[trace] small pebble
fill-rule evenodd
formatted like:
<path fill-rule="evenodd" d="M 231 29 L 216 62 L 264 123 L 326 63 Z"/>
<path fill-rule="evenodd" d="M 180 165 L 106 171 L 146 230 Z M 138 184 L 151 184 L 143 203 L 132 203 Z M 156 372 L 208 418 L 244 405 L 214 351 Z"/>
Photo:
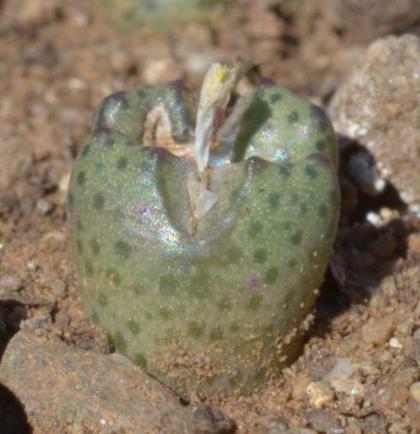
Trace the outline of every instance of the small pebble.
<path fill-rule="evenodd" d="M 336 393 L 343 393 L 346 395 L 361 399 L 364 394 L 364 386 L 358 381 L 353 379 L 347 378 L 349 379 L 337 379 L 331 382 L 332 387 Z"/>
<path fill-rule="evenodd" d="M 23 281 L 17 276 L 2 276 L 4 277 L 0 277 L 0 295 L 7 294 L 5 293 L 17 291 L 23 287 Z"/>
<path fill-rule="evenodd" d="M 336 413 L 330 410 L 313 410 L 308 413 L 307 416 L 308 421 L 311 427 L 316 430 L 322 432 L 326 432 L 330 430 L 340 428 L 339 423 L 338 417 L 337 417 Z"/>
<path fill-rule="evenodd" d="M 270 432 L 266 433 L 268 434 L 317 434 L 317 432 L 311 429 L 305 428 L 294 428 L 287 430 L 282 430 Z"/>
<path fill-rule="evenodd" d="M 39 267 L 39 266 L 35 261 L 31 260 L 27 262 L 26 265 L 29 271 L 36 271 Z"/>
<path fill-rule="evenodd" d="M 41 213 L 41 214 L 45 215 L 49 214 L 52 210 L 54 206 L 50 201 L 40 198 L 36 203 L 36 207 Z"/>
<path fill-rule="evenodd" d="M 377 195 L 384 191 L 386 184 L 385 180 L 379 176 L 373 156 L 366 152 L 359 152 L 350 157 L 349 165 L 350 173 L 352 178 L 356 183 L 360 190 L 365 193 L 372 196 Z"/>
<path fill-rule="evenodd" d="M 413 332 L 414 324 L 414 318 L 412 317 L 408 317 L 410 318 L 403 319 L 398 325 L 396 329 L 396 334 L 400 335 L 401 336 L 411 336 Z"/>
<path fill-rule="evenodd" d="M 334 394 L 328 385 L 320 382 L 311 382 L 306 389 L 306 393 L 309 399 L 309 402 L 312 407 L 319 409 L 323 407 L 334 399 Z"/>
<path fill-rule="evenodd" d="M 26 196 L 22 198 L 20 202 L 20 208 L 23 213 L 23 214 L 28 215 L 31 213 L 34 207 L 34 203 L 33 198 L 29 196 Z"/>
<path fill-rule="evenodd" d="M 416 402 L 420 404 L 420 381 L 418 382 L 416 382 L 411 385 L 409 390 L 410 394 L 414 399 Z"/>
<path fill-rule="evenodd" d="M 378 213 L 371 211 L 366 214 L 366 218 L 367 222 L 368 222 L 374 226 L 380 226 L 380 225 L 382 221 L 381 217 Z"/>
<path fill-rule="evenodd" d="M 69 172 L 67 173 L 61 177 L 61 178 L 58 185 L 59 189 L 59 191 L 63 193 L 67 193 L 71 175 L 71 173 Z"/>
<path fill-rule="evenodd" d="M 323 381 L 329 383 L 336 379 L 341 379 L 348 378 L 352 375 L 353 371 L 352 360 L 349 358 L 337 358 L 336 362 L 332 369 L 323 376 Z"/>
<path fill-rule="evenodd" d="M 394 315 L 390 314 L 382 318 L 369 322 L 362 327 L 361 332 L 362 337 L 363 341 L 370 344 L 374 344 L 379 345 L 383 344 L 389 340 L 393 332 L 394 328 Z"/>
<path fill-rule="evenodd" d="M 400 342 L 397 338 L 394 337 L 389 340 L 389 346 L 392 348 L 399 349 L 403 348 L 402 344 Z"/>
<path fill-rule="evenodd" d="M 409 252 L 410 251 L 414 254 L 420 254 L 420 234 L 416 233 L 413 233 L 408 236 L 407 244 Z M 420 306 L 420 301 L 419 304 Z"/>

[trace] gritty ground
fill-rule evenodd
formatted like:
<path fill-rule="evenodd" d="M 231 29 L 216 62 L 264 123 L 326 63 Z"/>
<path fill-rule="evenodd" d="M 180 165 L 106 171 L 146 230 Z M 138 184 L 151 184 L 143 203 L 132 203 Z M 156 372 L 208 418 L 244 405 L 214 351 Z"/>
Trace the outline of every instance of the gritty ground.
<path fill-rule="evenodd" d="M 105 353 L 111 352 L 105 333 L 85 318 L 79 299 L 67 245 L 66 218 L 64 203 L 69 176 L 75 156 L 87 137 L 95 108 L 104 97 L 115 91 L 139 85 L 186 77 L 195 86 L 209 61 L 217 58 L 252 57 L 259 62 L 265 74 L 320 103 L 326 103 L 347 76 L 368 42 L 387 33 L 419 30 L 412 15 L 404 21 L 403 11 L 399 11 L 398 29 L 391 26 L 392 19 L 382 20 L 377 34 L 372 34 L 372 27 L 361 23 L 356 36 L 337 18 L 325 17 L 313 1 L 298 9 L 295 2 L 276 2 L 276 8 L 267 9 L 267 2 L 251 2 L 248 8 L 239 8 L 227 18 L 215 17 L 215 26 L 192 25 L 168 38 L 150 29 L 140 31 L 114 24 L 103 10 L 90 2 L 14 2 L 0 2 L 0 350 L 4 350 L 9 340 L 23 324 L 38 336 L 56 337 L 79 348 Z M 360 145 L 352 144 L 342 153 L 341 178 L 343 198 L 343 212 L 334 257 L 319 301 L 315 320 L 301 357 L 262 392 L 239 400 L 224 400 L 209 403 L 235 420 L 240 433 L 417 433 L 420 428 L 420 303 L 418 294 L 420 279 L 420 223 L 391 185 L 373 199 L 352 182 L 347 172 L 347 161 Z M 6 401 L 0 393 L 1 416 L 14 412 L 24 419 L 17 397 Z M 365 219 L 369 212 L 377 216 L 375 225 Z"/>

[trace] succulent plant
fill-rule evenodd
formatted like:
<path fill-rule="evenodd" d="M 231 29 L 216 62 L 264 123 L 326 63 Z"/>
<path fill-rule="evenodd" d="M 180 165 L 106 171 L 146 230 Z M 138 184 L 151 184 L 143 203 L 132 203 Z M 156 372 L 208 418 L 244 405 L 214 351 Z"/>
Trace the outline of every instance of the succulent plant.
<path fill-rule="evenodd" d="M 337 159 L 336 137 L 330 123 L 321 109 L 268 80 L 261 80 L 254 92 L 240 96 L 230 97 L 237 82 L 247 71 L 243 64 L 225 67 L 215 63 L 206 74 L 198 103 L 181 81 L 145 87 L 112 95 L 103 102 L 96 116 L 92 136 L 76 158 L 68 195 L 68 212 L 71 244 L 83 302 L 91 317 L 108 330 L 117 349 L 147 371 L 185 396 L 199 391 L 207 396 L 216 393 L 242 393 L 255 389 L 280 370 L 291 354 L 299 326 L 312 309 L 326 269 L 336 233 L 340 198 L 336 175 Z"/>

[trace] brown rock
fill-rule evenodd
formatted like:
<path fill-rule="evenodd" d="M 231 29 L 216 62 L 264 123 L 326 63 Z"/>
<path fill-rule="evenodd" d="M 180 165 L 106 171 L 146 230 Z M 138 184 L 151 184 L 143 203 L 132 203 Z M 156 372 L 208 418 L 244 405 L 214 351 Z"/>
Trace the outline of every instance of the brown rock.
<path fill-rule="evenodd" d="M 56 11 L 58 7 L 58 0 L 22 0 L 14 2 L 6 2 L 5 9 L 2 13 L 2 18 L 0 22 L 0 27 L 17 26 L 32 26 L 54 19 Z"/>
<path fill-rule="evenodd" d="M 387 342 L 391 336 L 395 327 L 395 321 L 394 316 L 391 314 L 381 318 L 370 321 L 363 326 L 361 330 L 361 333 L 363 341 L 370 344 L 381 345 Z"/>
<path fill-rule="evenodd" d="M 342 30 L 344 38 L 350 42 L 356 43 L 368 42 L 375 38 L 392 33 L 400 33 L 405 31 L 418 21 L 420 17 L 420 3 L 416 0 L 398 0 L 394 1 L 372 0 L 325 0 L 319 2 L 325 17 L 333 26 Z"/>
<path fill-rule="evenodd" d="M 312 407 L 319 409 L 323 407 L 334 399 L 334 394 L 328 385 L 320 382 L 311 382 L 306 389 L 306 393 L 309 399 L 309 402 Z"/>
<path fill-rule="evenodd" d="M 414 399 L 409 399 L 407 407 L 407 413 L 413 427 L 413 428 L 420 429 L 420 402 L 419 402 Z"/>
<path fill-rule="evenodd" d="M 48 340 L 38 337 L 25 330 L 18 333 L 10 342 L 3 356 L 0 368 L 0 381 L 11 390 L 22 403 L 32 426 L 37 427 L 33 434 L 44 434 L 61 432 L 82 433 L 88 432 L 105 434 L 118 432 L 137 433 L 194 433 L 198 434 L 229 433 L 234 431 L 234 425 L 232 421 L 219 412 L 206 406 L 183 406 L 175 394 L 147 375 L 125 358 L 117 354 L 107 355 L 84 351 L 66 345 L 55 339 Z"/>
<path fill-rule="evenodd" d="M 375 41 L 367 50 L 363 59 L 349 79 L 338 91 L 333 98 L 329 111 L 337 132 L 361 143 L 373 154 L 380 174 L 395 185 L 404 200 L 415 210 L 420 210 L 420 178 L 417 173 L 420 162 L 420 106 L 418 99 L 420 88 L 420 76 L 418 72 L 418 60 L 420 56 L 420 39 L 412 34 L 399 37 L 389 37 Z"/>
<path fill-rule="evenodd" d="M 309 423 L 312 428 L 318 431 L 322 432 L 326 432 L 330 430 L 337 429 L 340 427 L 340 424 L 336 413 L 330 410 L 315 410 L 308 412 L 307 417 Z"/>
<path fill-rule="evenodd" d="M 414 399 L 416 401 L 420 404 L 420 382 L 414 382 L 410 387 L 409 392 L 410 390 L 410 394 Z"/>

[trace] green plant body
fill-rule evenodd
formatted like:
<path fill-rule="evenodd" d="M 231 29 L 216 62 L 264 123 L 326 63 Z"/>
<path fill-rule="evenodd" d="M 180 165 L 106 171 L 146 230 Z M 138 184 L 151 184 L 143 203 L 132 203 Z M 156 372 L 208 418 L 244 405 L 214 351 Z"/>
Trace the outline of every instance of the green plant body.
<path fill-rule="evenodd" d="M 264 80 L 251 95 L 240 98 L 233 107 L 211 102 L 206 105 L 206 91 L 199 103 L 181 82 L 150 86 L 112 95 L 103 102 L 96 117 L 92 135 L 76 159 L 68 194 L 68 215 L 71 245 L 83 303 L 90 315 L 109 332 L 116 348 L 148 372 L 187 397 L 198 391 L 206 395 L 247 393 L 262 385 L 290 359 L 299 334 L 296 330 L 312 309 L 321 285 L 336 235 L 340 197 L 337 179 L 337 151 L 335 134 L 329 121 L 321 109 L 284 88 Z M 217 115 L 209 129 L 212 145 L 206 145 L 209 156 L 202 168 L 192 149 L 201 130 L 200 113 L 220 113 L 221 107 L 225 114 L 221 121 Z M 212 94 L 217 77 L 210 84 L 208 96 Z"/>

